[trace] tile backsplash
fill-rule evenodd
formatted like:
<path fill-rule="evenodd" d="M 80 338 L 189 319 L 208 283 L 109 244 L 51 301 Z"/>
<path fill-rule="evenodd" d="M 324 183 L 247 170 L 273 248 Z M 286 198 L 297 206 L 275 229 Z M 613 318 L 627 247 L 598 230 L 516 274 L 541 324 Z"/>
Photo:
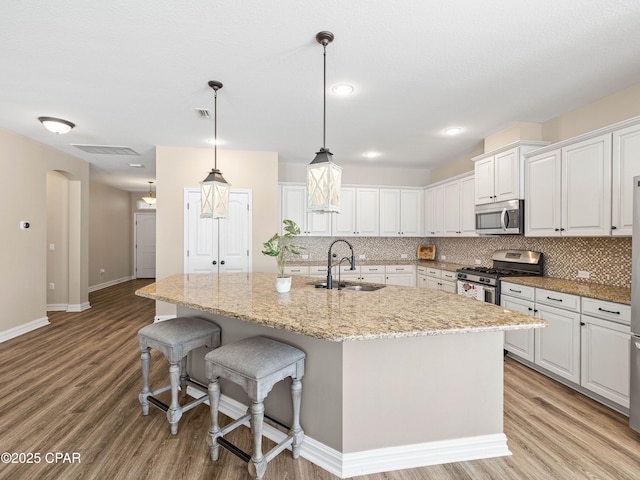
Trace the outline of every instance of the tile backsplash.
<path fill-rule="evenodd" d="M 453 263 L 473 265 L 478 258 L 483 266 L 492 266 L 491 256 L 496 249 L 523 249 L 543 252 L 545 257 L 545 275 L 555 277 L 576 280 L 578 270 L 590 272 L 590 282 L 631 288 L 631 237 L 600 237 L 534 238 L 522 236 L 510 235 L 494 237 L 424 238 L 368 237 L 351 237 L 346 239 L 353 245 L 356 256 L 365 255 L 365 260 L 401 260 L 404 253 L 410 259 L 415 259 L 418 245 L 422 243 L 435 244 L 437 260 Z M 299 237 L 296 242 L 305 247 L 305 254 L 309 255 L 309 261 L 326 261 L 328 247 L 335 238 L 327 237 Z M 334 251 L 341 255 L 348 255 L 348 248 L 343 244 L 336 244 Z"/>

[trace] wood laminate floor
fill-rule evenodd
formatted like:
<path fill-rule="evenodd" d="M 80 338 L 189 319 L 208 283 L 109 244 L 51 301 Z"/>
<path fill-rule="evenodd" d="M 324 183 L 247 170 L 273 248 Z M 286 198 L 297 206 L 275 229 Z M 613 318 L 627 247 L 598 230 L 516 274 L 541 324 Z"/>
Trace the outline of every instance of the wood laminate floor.
<path fill-rule="evenodd" d="M 185 414 L 180 422 L 178 435 L 171 436 L 164 413 L 152 407 L 149 417 L 141 417 L 138 398 L 141 382 L 137 330 L 152 321 L 155 311 L 154 301 L 134 296 L 134 291 L 150 281 L 134 280 L 90 294 L 91 309 L 81 313 L 49 312 L 51 325 L 0 344 L 0 452 L 27 454 L 16 460 L 28 460 L 28 454 L 39 454 L 39 463 L 0 463 L 0 479 L 110 479 L 132 479 L 247 480 L 246 465 L 222 448 L 220 461 L 214 464 L 209 461 L 206 435 L 209 424 L 208 406 L 202 405 Z M 640 479 L 640 435 L 629 428 L 627 418 L 507 358 L 505 364 L 505 430 L 512 456 L 486 460 L 450 464 L 356 477 L 361 480 L 431 480 L 592 479 L 631 480 Z M 337 478 L 302 458 L 294 461 L 286 451 L 269 464 L 265 478 L 273 480 L 311 479 L 332 480 Z M 152 351 L 152 381 L 157 386 L 167 378 L 167 365 L 162 356 Z M 247 428 L 235 430 L 231 439 L 248 450 L 250 440 Z M 55 452 L 70 454 L 56 462 Z M 273 444 L 266 440 L 265 449 Z"/>

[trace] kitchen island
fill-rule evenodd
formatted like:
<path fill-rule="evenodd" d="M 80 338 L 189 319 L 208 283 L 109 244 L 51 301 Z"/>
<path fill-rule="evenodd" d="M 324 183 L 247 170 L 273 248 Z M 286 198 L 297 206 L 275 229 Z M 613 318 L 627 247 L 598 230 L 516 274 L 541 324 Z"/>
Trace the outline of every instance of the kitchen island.
<path fill-rule="evenodd" d="M 223 345 L 253 335 L 264 335 L 296 346 L 307 353 L 302 399 L 301 423 L 306 433 L 301 455 L 336 475 L 344 478 L 381 471 L 499 456 L 509 454 L 503 429 L 503 330 L 543 327 L 544 321 L 493 305 L 438 291 L 411 287 L 387 286 L 375 291 L 329 290 L 315 288 L 306 277 L 294 277 L 291 292 L 276 294 L 273 273 L 232 273 L 227 274 L 180 274 L 169 277 L 139 290 L 137 295 L 176 304 L 180 316 L 193 315 L 212 320 L 221 326 Z M 285 381 L 275 386 L 265 403 L 267 413 L 285 423 L 290 421 L 289 383 Z M 222 382 L 222 411 L 232 417 L 239 417 L 246 410 L 247 398 L 237 386 Z M 191 376 L 205 383 L 203 351 L 196 351 L 189 357 L 188 368 Z M 274 429 L 270 434 L 277 440 L 279 432 Z"/>

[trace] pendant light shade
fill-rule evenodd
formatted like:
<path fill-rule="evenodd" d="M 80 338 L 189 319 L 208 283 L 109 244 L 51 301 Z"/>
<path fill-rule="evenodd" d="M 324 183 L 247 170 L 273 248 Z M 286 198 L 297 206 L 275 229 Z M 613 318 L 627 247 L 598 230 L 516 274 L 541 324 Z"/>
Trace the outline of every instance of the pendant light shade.
<path fill-rule="evenodd" d="M 142 200 L 148 205 L 155 205 L 156 203 L 156 198 L 153 194 L 152 187 L 153 182 L 149 180 L 149 191 L 148 196 L 146 196 L 142 197 Z"/>
<path fill-rule="evenodd" d="M 326 146 L 326 46 L 333 41 L 334 35 L 326 30 L 316 34 L 316 39 L 323 47 L 323 71 L 324 75 L 323 94 L 323 147 L 316 153 L 316 157 L 307 167 L 307 208 L 308 212 L 329 213 L 340 213 L 341 168 L 332 161 L 333 155 Z"/>
<path fill-rule="evenodd" d="M 229 210 L 229 196 L 231 184 L 227 183 L 222 174 L 217 168 L 217 92 L 224 85 L 218 81 L 209 81 L 208 84 L 214 91 L 214 167 L 205 179 L 201 183 L 201 218 L 228 218 Z"/>

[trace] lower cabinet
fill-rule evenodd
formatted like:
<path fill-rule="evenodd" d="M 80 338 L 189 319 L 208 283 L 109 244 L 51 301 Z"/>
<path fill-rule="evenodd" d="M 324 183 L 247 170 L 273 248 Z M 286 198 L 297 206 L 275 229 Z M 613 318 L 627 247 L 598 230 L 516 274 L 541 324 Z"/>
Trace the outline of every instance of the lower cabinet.
<path fill-rule="evenodd" d="M 504 349 L 534 368 L 540 367 L 542 372 L 567 381 L 578 390 L 588 395 L 593 392 L 594 398 L 610 405 L 616 404 L 624 409 L 629 409 L 630 310 L 630 306 L 515 284 L 502 281 L 501 306 L 511 310 L 532 315 L 547 321 L 547 327 L 533 330 L 513 330 L 505 332 Z"/>
<path fill-rule="evenodd" d="M 418 269 L 418 287 L 425 288 L 434 289 L 448 292 L 449 293 L 457 293 L 456 279 L 457 281 L 456 273 L 446 270 L 442 270 L 431 267 L 419 266 Z"/>
<path fill-rule="evenodd" d="M 386 279 L 385 283 L 391 285 L 409 286 L 416 287 L 416 271 L 414 265 L 398 265 L 396 266 L 386 266 Z"/>

